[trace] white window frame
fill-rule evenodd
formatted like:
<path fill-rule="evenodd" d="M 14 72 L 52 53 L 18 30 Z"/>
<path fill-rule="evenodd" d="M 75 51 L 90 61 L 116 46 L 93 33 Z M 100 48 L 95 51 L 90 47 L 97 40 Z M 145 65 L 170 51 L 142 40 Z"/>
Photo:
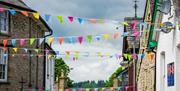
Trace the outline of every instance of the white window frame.
<path fill-rule="evenodd" d="M 0 13 L 0 32 L 6 34 L 10 33 L 9 32 L 9 12 L 7 11 L 3 11 L 5 12 L 0 12 L 1 13 L 2 13 L 6 16 L 2 16 Z M 3 30 L 1 27 L 2 25 L 4 28 Z M 2 24 L 3 22 L 3 26 Z M 4 31 L 4 29 L 5 29 L 5 30 Z"/>
<path fill-rule="evenodd" d="M 7 77 L 8 63 L 8 56 L 4 56 L 4 53 L 6 52 L 7 55 L 8 53 L 8 51 L 5 51 L 2 49 L 0 49 L 0 57 L 1 55 L 0 60 L 0 64 L 6 64 L 5 65 L 5 75 L 4 79 L 1 79 L 0 77 L 0 82 L 7 82 Z M 1 62 L 2 62 L 3 63 L 1 63 Z M 4 62 L 5 62 L 6 63 L 4 63 Z"/>

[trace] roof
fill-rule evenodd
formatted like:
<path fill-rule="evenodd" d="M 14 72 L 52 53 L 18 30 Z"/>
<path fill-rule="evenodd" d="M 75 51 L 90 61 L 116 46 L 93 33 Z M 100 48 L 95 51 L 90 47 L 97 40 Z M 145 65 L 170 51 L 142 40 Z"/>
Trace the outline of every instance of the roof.
<path fill-rule="evenodd" d="M 33 12 L 38 12 L 34 10 L 29 7 L 21 0 L 0 0 L 0 4 L 13 7 L 21 10 Z M 48 30 L 49 31 L 51 32 L 51 35 L 53 31 L 52 30 L 49 26 L 43 19 L 40 15 L 40 20 L 43 24 Z"/>

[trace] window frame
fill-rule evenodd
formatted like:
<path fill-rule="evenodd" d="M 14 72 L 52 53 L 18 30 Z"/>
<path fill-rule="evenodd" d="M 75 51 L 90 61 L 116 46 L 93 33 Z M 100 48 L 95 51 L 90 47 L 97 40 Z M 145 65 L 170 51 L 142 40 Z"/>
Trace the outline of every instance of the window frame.
<path fill-rule="evenodd" d="M 0 79 L 0 82 L 7 82 L 7 77 L 8 71 L 7 73 L 8 69 L 8 55 L 7 56 L 6 59 L 5 63 L 6 61 L 5 66 L 5 75 L 4 79 Z M 3 49 L 0 49 L 0 53 L 1 59 L 0 60 L 3 59 L 4 60 L 5 59 L 3 55 L 4 55 L 5 51 L 4 53 Z M 7 49 L 6 52 L 8 54 L 8 51 Z"/>
<path fill-rule="evenodd" d="M 3 27 L 7 28 L 4 30 L 1 29 L 1 27 L 0 27 L 0 33 L 7 34 L 9 33 L 9 25 L 11 25 L 9 24 L 10 21 L 9 20 L 11 20 L 9 19 L 10 17 L 9 15 L 10 15 L 8 11 L 3 11 L 3 12 L 0 12 L 0 13 L 5 13 L 5 17 L 4 16 L 0 16 L 0 18 L 3 18 L 3 20 L 5 20 Z M 1 19 L 0 19 L 0 24 L 1 24 Z M 6 19 L 6 20 L 5 19 Z M 1 25 L 0 26 L 1 26 Z"/>

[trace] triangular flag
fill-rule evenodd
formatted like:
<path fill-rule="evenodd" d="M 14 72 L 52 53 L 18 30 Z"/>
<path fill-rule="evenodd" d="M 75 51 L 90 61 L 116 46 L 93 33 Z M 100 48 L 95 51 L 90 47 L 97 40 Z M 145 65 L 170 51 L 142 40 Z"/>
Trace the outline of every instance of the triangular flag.
<path fill-rule="evenodd" d="M 45 14 L 44 16 L 46 21 L 48 22 L 50 18 L 50 15 L 49 14 Z"/>
<path fill-rule="evenodd" d="M 101 38 L 101 36 L 96 36 L 96 40 L 99 41 Z"/>
<path fill-rule="evenodd" d="M 39 51 L 39 49 L 34 49 L 34 50 L 37 54 Z"/>
<path fill-rule="evenodd" d="M 66 51 L 66 54 L 69 55 L 70 55 L 70 51 Z"/>
<path fill-rule="evenodd" d="M 143 60 L 145 56 L 145 54 L 141 54 L 141 59 Z"/>
<path fill-rule="evenodd" d="M 41 58 L 44 56 L 40 54 L 39 53 L 38 57 Z"/>
<path fill-rule="evenodd" d="M 25 39 L 20 39 L 20 45 L 21 47 L 25 45 Z"/>
<path fill-rule="evenodd" d="M 94 24 L 97 22 L 96 19 L 90 19 L 91 23 L 95 23 Z"/>
<path fill-rule="evenodd" d="M 28 49 L 24 48 L 25 53 L 29 52 L 28 51 Z"/>
<path fill-rule="evenodd" d="M 60 37 L 59 39 L 59 43 L 62 44 L 63 40 L 63 37 Z"/>
<path fill-rule="evenodd" d="M 139 31 L 137 31 L 133 33 L 133 36 L 138 37 L 139 35 Z"/>
<path fill-rule="evenodd" d="M 10 14 L 14 15 L 15 13 L 16 15 L 16 10 L 9 10 Z"/>
<path fill-rule="evenodd" d="M 32 45 L 34 43 L 35 39 L 36 38 L 30 38 L 30 45 Z"/>
<path fill-rule="evenodd" d="M 98 57 L 99 57 L 103 56 L 101 54 L 101 52 L 97 52 Z"/>
<path fill-rule="evenodd" d="M 113 36 L 115 40 L 119 35 L 119 33 L 117 32 L 115 32 Z"/>
<path fill-rule="evenodd" d="M 121 56 L 119 53 L 118 58 L 121 59 L 122 55 Z"/>
<path fill-rule="evenodd" d="M 68 18 L 69 22 L 73 22 L 74 18 L 72 16 L 68 16 Z"/>
<path fill-rule="evenodd" d="M 21 12 L 24 16 L 28 17 L 29 15 L 27 11 L 21 11 Z"/>
<path fill-rule="evenodd" d="M 83 38 L 84 37 L 80 36 L 78 38 L 79 43 L 81 44 L 83 40 Z"/>
<path fill-rule="evenodd" d="M 127 59 L 128 58 L 128 54 L 124 54 L 124 58 Z"/>
<path fill-rule="evenodd" d="M 109 34 L 104 34 L 103 36 L 106 41 L 109 37 Z"/>
<path fill-rule="evenodd" d="M 125 26 L 128 26 L 129 25 L 127 21 L 125 21 L 121 23 Z"/>
<path fill-rule="evenodd" d="M 33 13 L 34 18 L 39 19 L 40 17 L 39 13 Z"/>
<path fill-rule="evenodd" d="M 68 40 L 69 38 L 69 43 L 73 43 L 73 37 L 69 37 Z"/>
<path fill-rule="evenodd" d="M 63 24 L 64 23 L 63 18 L 62 16 L 58 16 L 58 19 L 61 24 Z"/>
<path fill-rule="evenodd" d="M 132 55 L 133 59 L 137 59 L 137 54 L 135 53 Z"/>
<path fill-rule="evenodd" d="M 0 8 L 0 12 L 2 12 L 6 10 L 4 8 Z"/>
<path fill-rule="evenodd" d="M 124 37 L 128 36 L 129 33 L 128 32 L 124 32 L 122 36 Z"/>
<path fill-rule="evenodd" d="M 79 23 L 82 24 L 84 23 L 84 20 L 82 18 L 78 18 Z"/>
<path fill-rule="evenodd" d="M 17 52 L 17 48 L 13 48 L 13 50 L 16 54 Z"/>
<path fill-rule="evenodd" d="M 11 41 L 13 48 L 16 44 L 16 39 L 12 39 Z"/>
<path fill-rule="evenodd" d="M 132 30 L 135 30 L 136 28 L 136 24 L 137 26 L 136 22 L 131 22 L 131 26 Z"/>
<path fill-rule="evenodd" d="M 130 54 L 127 55 L 128 57 L 129 62 L 132 58 L 132 55 Z"/>
<path fill-rule="evenodd" d="M 104 23 L 105 22 L 104 19 L 100 19 L 99 18 L 98 23 Z"/>
<path fill-rule="evenodd" d="M 154 56 L 153 52 L 152 54 L 151 52 L 151 60 L 153 60 Z"/>
<path fill-rule="evenodd" d="M 89 35 L 87 36 L 88 42 L 89 43 L 93 42 L 92 41 L 92 35 Z"/>
<path fill-rule="evenodd" d="M 50 53 L 48 56 L 48 60 L 50 60 L 52 56 Z"/>
<path fill-rule="evenodd" d="M 8 46 L 7 45 L 8 40 L 6 39 L 4 39 L 3 42 L 4 47 Z"/>
<path fill-rule="evenodd" d="M 39 38 L 39 45 L 41 45 L 44 40 L 44 38 Z"/>
<path fill-rule="evenodd" d="M 80 52 L 78 51 L 75 52 L 76 59 L 78 59 L 79 55 Z"/>
<path fill-rule="evenodd" d="M 54 38 L 50 37 L 48 39 L 48 44 L 50 44 L 51 45 L 53 41 L 53 39 Z"/>

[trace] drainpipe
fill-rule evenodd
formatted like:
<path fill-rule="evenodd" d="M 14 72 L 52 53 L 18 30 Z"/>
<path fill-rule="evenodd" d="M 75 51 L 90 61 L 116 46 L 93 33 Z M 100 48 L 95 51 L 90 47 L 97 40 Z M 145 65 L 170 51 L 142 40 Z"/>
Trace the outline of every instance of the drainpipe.
<path fill-rule="evenodd" d="M 45 91 L 46 88 L 46 58 L 45 54 L 46 56 L 46 51 L 45 51 L 44 52 L 44 63 L 43 68 L 44 66 L 44 71 L 43 76 L 44 74 L 43 81 L 43 87 Z M 54 31 L 50 30 L 50 34 L 44 36 L 44 42 L 46 39 L 46 37 L 50 36 L 54 33 L 52 32 Z M 46 47 L 45 46 L 45 42 L 44 44 L 44 51 L 45 49 Z"/>

